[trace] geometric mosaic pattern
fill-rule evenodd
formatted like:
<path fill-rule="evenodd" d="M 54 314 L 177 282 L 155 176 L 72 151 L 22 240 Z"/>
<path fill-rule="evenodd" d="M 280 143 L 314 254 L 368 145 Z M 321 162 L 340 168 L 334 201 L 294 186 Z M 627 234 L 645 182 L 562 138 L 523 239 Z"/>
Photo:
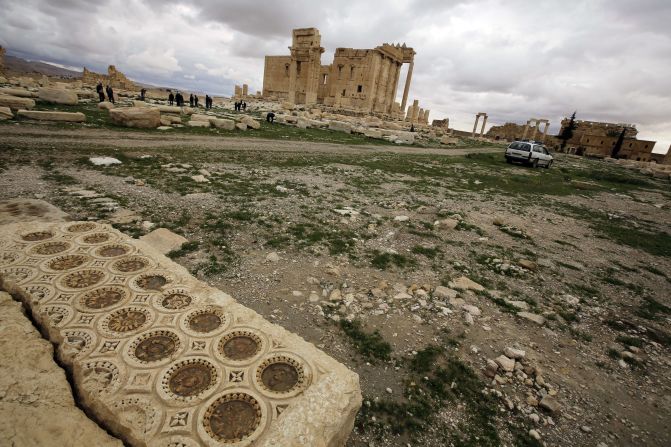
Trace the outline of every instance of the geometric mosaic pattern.
<path fill-rule="evenodd" d="M 203 445 L 240 446 L 252 445 L 264 438 L 271 426 L 283 423 L 280 416 L 308 389 L 328 373 L 350 374 L 345 367 L 298 337 L 266 321 L 225 294 L 195 279 L 183 269 L 141 242 L 131 239 L 106 225 L 90 222 L 20 224 L 4 226 L 0 234 L 0 280 L 3 286 L 24 300 L 43 329 L 58 346 L 58 357 L 72 370 L 76 385 L 85 405 L 115 434 L 132 445 L 183 447 Z"/>

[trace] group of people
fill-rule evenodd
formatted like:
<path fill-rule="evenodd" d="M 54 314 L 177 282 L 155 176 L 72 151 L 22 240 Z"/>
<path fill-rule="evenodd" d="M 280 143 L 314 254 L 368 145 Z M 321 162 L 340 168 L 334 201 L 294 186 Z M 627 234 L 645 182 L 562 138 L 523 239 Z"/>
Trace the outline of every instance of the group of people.
<path fill-rule="evenodd" d="M 235 102 L 234 105 L 235 111 L 246 111 L 247 104 L 243 101 L 238 101 L 240 102 Z"/>
<path fill-rule="evenodd" d="M 184 106 L 184 98 L 182 94 L 178 91 L 174 95 L 172 91 L 169 91 L 168 99 L 169 105 L 173 106 L 174 105 L 180 107 Z M 190 107 L 199 107 L 199 99 L 197 95 L 191 94 L 190 93 L 189 102 Z M 211 109 L 213 104 L 213 99 L 209 95 L 205 95 L 205 109 Z"/>
<path fill-rule="evenodd" d="M 114 94 L 112 87 L 108 84 L 104 89 L 102 82 L 99 82 L 96 87 L 96 90 L 99 96 L 99 102 L 104 102 L 105 100 L 105 94 L 107 94 L 107 98 L 110 102 L 114 104 L 115 103 Z"/>

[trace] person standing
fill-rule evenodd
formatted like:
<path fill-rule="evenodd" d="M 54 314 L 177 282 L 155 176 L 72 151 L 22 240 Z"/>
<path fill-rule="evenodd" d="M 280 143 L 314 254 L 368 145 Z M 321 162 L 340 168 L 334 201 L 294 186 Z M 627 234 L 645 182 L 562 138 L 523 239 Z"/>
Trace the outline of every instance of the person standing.
<path fill-rule="evenodd" d="M 102 82 L 99 82 L 96 87 L 96 90 L 99 96 L 99 102 L 104 102 L 105 100 L 105 96 L 103 87 Z"/>
<path fill-rule="evenodd" d="M 194 108 L 194 95 L 192 94 L 190 94 L 190 107 Z"/>
<path fill-rule="evenodd" d="M 198 95 L 194 95 L 193 97 L 194 101 L 194 105 L 197 109 L 198 108 L 198 104 L 199 100 L 197 96 Z"/>
<path fill-rule="evenodd" d="M 174 95 L 171 90 L 170 92 L 169 90 L 168 101 L 170 106 L 173 106 L 174 102 Z"/>
<path fill-rule="evenodd" d="M 145 101 L 146 91 L 145 87 L 144 89 L 143 87 L 140 92 L 140 97 L 141 101 Z"/>
<path fill-rule="evenodd" d="M 241 104 L 242 110 L 244 112 L 246 112 L 246 108 L 247 106 L 246 102 L 243 101 Z"/>
<path fill-rule="evenodd" d="M 106 91 L 109 102 L 110 102 L 113 104 L 115 103 L 113 90 L 111 86 L 107 84 Z"/>

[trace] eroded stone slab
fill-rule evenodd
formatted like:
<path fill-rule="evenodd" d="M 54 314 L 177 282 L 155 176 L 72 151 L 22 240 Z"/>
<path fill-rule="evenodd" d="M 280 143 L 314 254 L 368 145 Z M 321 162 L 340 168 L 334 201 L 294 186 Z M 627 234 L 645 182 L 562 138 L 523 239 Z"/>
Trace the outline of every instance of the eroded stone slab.
<path fill-rule="evenodd" d="M 13 199 L 9 200 L 0 201 L 0 225 L 4 225 L 17 222 L 25 222 L 37 220 L 48 221 L 64 221 L 69 220 L 68 215 L 58 208 L 43 200 L 31 199 Z"/>
<path fill-rule="evenodd" d="M 171 251 L 179 249 L 185 243 L 189 241 L 182 236 L 175 233 L 165 228 L 159 228 L 147 234 L 140 237 L 141 240 L 147 243 L 162 254 L 166 254 Z"/>
<path fill-rule="evenodd" d="M 149 244 L 129 238 L 109 226 L 92 222 L 47 223 L 12 224 L 0 227 L 0 285 L 25 301 L 38 323 L 58 347 L 58 356 L 71 370 L 83 405 L 114 434 L 133 446 L 205 445 L 322 446 L 344 445 L 362 401 L 357 375 L 301 338 L 269 322 L 228 295 L 197 280 Z"/>
<path fill-rule="evenodd" d="M 6 292 L 0 292 L 0 440 L 2 445 L 10 445 L 16 447 L 53 446 L 80 446 L 123 447 L 122 441 L 112 437 L 92 421 L 76 406 L 64 372 L 54 361 L 52 344 L 42 338 L 28 318 L 23 314 L 21 303 L 14 300 Z"/>

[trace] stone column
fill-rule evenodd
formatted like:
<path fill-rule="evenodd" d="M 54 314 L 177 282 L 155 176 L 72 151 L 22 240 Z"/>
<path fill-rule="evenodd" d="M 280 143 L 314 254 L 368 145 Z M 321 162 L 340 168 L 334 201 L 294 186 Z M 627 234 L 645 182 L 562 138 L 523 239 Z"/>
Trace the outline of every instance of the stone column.
<path fill-rule="evenodd" d="M 408 106 L 407 111 L 407 112 L 405 120 L 409 122 L 411 121 L 412 116 L 413 106 Z"/>
<path fill-rule="evenodd" d="M 429 121 L 429 116 L 430 110 L 425 110 L 424 117 L 423 121 L 425 122 L 423 123 L 428 125 Z"/>
<path fill-rule="evenodd" d="M 242 89 L 242 94 L 243 98 L 246 98 L 248 95 L 248 86 L 247 84 L 243 84 Z"/>
<path fill-rule="evenodd" d="M 414 61 L 410 62 L 410 63 L 406 79 L 403 96 L 402 98 L 401 109 L 404 110 L 407 103 L 407 101 L 412 75 L 413 70 L 414 66 Z"/>
<path fill-rule="evenodd" d="M 475 138 L 475 136 L 478 124 L 480 118 L 480 114 L 478 114 L 477 113 L 476 118 L 473 128 L 472 134 L 472 138 Z"/>
<path fill-rule="evenodd" d="M 486 113 L 483 118 L 483 121 L 480 133 L 480 138 L 482 138 L 484 133 L 485 128 L 488 117 L 488 116 Z"/>
<path fill-rule="evenodd" d="M 539 128 L 540 124 L 538 120 L 535 120 L 535 126 L 533 127 L 533 131 L 531 139 L 533 141 L 535 141 L 536 136 L 539 130 Z"/>
<path fill-rule="evenodd" d="M 526 139 L 528 132 L 530 124 L 530 120 L 528 120 L 524 129 L 524 131 L 521 139 L 523 140 Z"/>
<path fill-rule="evenodd" d="M 413 103 L 413 110 L 412 114 L 411 123 L 417 123 L 417 121 L 419 113 L 419 102 L 418 100 L 414 100 Z"/>
<path fill-rule="evenodd" d="M 546 139 L 547 134 L 549 126 L 549 122 L 547 119 L 545 122 L 545 127 L 543 133 L 542 142 L 544 143 Z"/>
<path fill-rule="evenodd" d="M 294 56 L 292 55 L 291 61 L 289 69 L 289 78 L 288 99 L 287 97 L 288 102 L 295 104 L 296 102 L 297 75 L 297 62 Z"/>
<path fill-rule="evenodd" d="M 419 111 L 417 118 L 417 122 L 420 123 L 422 123 L 424 118 L 424 113 L 425 113 L 423 108 L 420 108 Z"/>
<path fill-rule="evenodd" d="M 394 70 L 392 86 L 392 90 L 389 94 L 388 100 L 387 105 L 388 103 L 388 108 L 387 113 L 392 113 L 395 102 L 398 86 L 400 76 L 400 72 L 401 64 L 395 62 L 393 66 Z"/>

